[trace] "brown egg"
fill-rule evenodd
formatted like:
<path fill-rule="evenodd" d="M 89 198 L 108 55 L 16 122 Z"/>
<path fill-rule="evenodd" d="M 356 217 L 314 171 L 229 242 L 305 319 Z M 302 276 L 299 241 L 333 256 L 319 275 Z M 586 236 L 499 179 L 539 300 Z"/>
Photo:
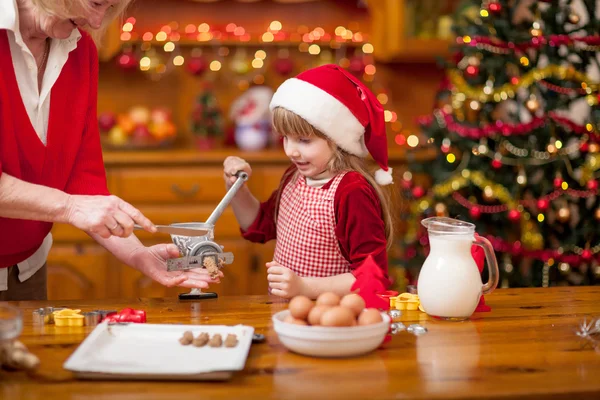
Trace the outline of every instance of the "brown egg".
<path fill-rule="evenodd" d="M 368 308 L 363 311 L 358 317 L 358 324 L 359 326 L 366 325 L 375 324 L 383 321 L 380 313 L 378 309 L 372 308 Z"/>
<path fill-rule="evenodd" d="M 301 325 L 308 325 L 308 324 L 305 320 L 299 319 L 294 318 L 292 315 L 288 315 L 284 320 L 283 322 L 292 324 Z"/>
<path fill-rule="evenodd" d="M 340 302 L 340 305 L 346 307 L 350 309 L 354 312 L 355 316 L 358 316 L 365 308 L 365 302 L 361 296 L 357 294 L 348 294 L 343 297 Z"/>
<path fill-rule="evenodd" d="M 325 312 L 331 308 L 331 306 L 325 305 L 315 305 L 317 306 L 313 307 L 309 313 L 308 318 L 308 323 L 311 325 L 320 325 L 320 321 L 324 312 Z"/>
<path fill-rule="evenodd" d="M 335 306 L 323 313 L 320 323 L 324 326 L 343 327 L 352 326 L 355 320 L 355 317 L 353 311 L 345 307 L 339 306 Z"/>
<path fill-rule="evenodd" d="M 288 307 L 292 316 L 297 319 L 306 320 L 310 311 L 314 305 L 312 301 L 308 297 L 304 296 L 295 296 L 290 302 Z"/>
<path fill-rule="evenodd" d="M 337 294 L 330 292 L 325 292 L 318 296 L 316 303 L 318 305 L 324 305 L 335 306 L 339 305 L 340 299 L 340 298 Z"/>

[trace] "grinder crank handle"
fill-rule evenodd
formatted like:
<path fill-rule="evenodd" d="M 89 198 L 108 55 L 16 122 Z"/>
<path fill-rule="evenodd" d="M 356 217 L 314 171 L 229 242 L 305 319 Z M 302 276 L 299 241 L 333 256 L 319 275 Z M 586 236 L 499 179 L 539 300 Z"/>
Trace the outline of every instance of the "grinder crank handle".
<path fill-rule="evenodd" d="M 232 199 L 236 194 L 239 189 L 248 179 L 248 174 L 243 171 L 239 171 L 235 174 L 238 178 L 228 191 L 224 197 L 209 217 L 206 223 L 214 226 L 216 222 L 223 212 L 227 207 Z"/>

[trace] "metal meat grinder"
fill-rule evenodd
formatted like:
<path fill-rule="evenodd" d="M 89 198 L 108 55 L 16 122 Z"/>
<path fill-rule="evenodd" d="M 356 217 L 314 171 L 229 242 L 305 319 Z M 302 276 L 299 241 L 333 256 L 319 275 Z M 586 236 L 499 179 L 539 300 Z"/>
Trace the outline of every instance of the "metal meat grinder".
<path fill-rule="evenodd" d="M 214 241 L 214 231 L 215 223 L 227 207 L 239 189 L 248 179 L 248 174 L 242 171 L 236 173 L 237 179 L 212 213 L 206 222 L 199 222 L 172 224 L 172 226 L 207 230 L 206 234 L 202 236 L 189 236 L 171 235 L 173 242 L 179 249 L 183 257 L 167 260 L 167 271 L 185 270 L 197 268 L 206 268 L 212 276 L 216 276 L 219 270 L 226 264 L 231 264 L 235 258 L 231 252 L 223 252 L 223 247 Z M 216 293 L 210 292 L 203 292 L 199 289 L 194 288 L 188 293 L 183 293 L 179 295 L 179 299 L 184 300 L 197 300 L 218 297 Z"/>

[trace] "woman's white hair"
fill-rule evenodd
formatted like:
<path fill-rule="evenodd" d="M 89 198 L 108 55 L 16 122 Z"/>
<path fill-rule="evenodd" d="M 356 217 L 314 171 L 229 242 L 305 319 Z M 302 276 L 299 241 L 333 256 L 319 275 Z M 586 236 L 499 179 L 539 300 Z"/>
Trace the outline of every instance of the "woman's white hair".
<path fill-rule="evenodd" d="M 93 6 L 91 0 L 31 0 L 35 7 L 47 14 L 66 19 L 74 19 L 82 17 L 82 15 L 75 15 L 72 10 L 90 10 Z M 131 0 L 120 0 L 116 4 L 107 11 L 105 16 L 99 29 L 92 29 L 88 27 L 87 30 L 98 46 L 104 33 L 109 25 L 116 19 L 121 19 Z"/>

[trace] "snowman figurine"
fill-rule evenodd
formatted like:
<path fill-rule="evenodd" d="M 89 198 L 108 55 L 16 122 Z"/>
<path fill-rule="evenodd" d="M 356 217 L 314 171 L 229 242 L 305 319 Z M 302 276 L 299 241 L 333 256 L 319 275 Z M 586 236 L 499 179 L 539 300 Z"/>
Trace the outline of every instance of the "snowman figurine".
<path fill-rule="evenodd" d="M 230 113 L 230 117 L 235 123 L 235 132 L 234 136 L 237 147 L 244 151 L 257 151 L 266 148 L 269 144 L 271 137 L 271 113 L 268 107 L 274 92 L 269 87 L 263 86 L 254 86 L 248 90 L 234 101 L 231 107 Z"/>

